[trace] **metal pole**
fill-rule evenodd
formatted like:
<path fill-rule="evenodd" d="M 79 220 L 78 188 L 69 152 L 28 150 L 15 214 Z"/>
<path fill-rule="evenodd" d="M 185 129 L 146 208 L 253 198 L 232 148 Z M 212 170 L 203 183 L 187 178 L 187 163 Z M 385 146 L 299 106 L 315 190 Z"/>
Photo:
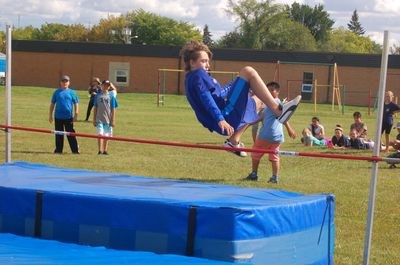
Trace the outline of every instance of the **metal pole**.
<path fill-rule="evenodd" d="M 5 122 L 7 125 L 11 125 L 11 43 L 12 37 L 11 30 L 11 26 L 7 24 L 6 27 L 6 90 L 5 88 L 6 94 L 6 118 Z M 5 153 L 5 162 L 7 163 L 11 162 L 11 130 L 7 129 L 6 130 L 6 137 L 5 142 L 6 140 Z"/>
<path fill-rule="evenodd" d="M 345 109 L 345 103 L 346 89 L 345 85 L 343 85 L 343 91 L 342 95 L 343 93 L 342 104 L 342 115 L 344 115 Z"/>
<path fill-rule="evenodd" d="M 383 49 L 381 63 L 380 79 L 378 99 L 378 107 L 375 137 L 375 144 L 373 152 L 373 156 L 379 157 L 380 149 L 381 145 L 380 141 L 381 133 L 381 127 L 383 116 L 384 99 L 386 84 L 387 67 L 388 59 L 388 31 L 384 31 L 384 36 Z M 364 245 L 363 265 L 368 265 L 369 263 L 371 243 L 373 224 L 373 220 L 375 201 L 376 186 L 378 170 L 378 163 L 374 162 L 373 161 L 371 171 L 370 190 L 368 208 L 368 216 L 366 228 L 366 235 Z"/>

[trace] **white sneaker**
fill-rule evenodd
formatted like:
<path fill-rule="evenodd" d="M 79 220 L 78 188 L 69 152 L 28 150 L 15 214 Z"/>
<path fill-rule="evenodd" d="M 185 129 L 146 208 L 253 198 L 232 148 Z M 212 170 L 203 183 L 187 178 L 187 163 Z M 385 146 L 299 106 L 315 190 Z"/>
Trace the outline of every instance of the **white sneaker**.
<path fill-rule="evenodd" d="M 299 94 L 298 96 L 294 98 L 294 99 L 283 104 L 282 109 L 282 114 L 277 118 L 279 122 L 283 124 L 284 123 L 288 121 L 295 111 L 300 102 L 301 98 L 301 97 Z"/>
<path fill-rule="evenodd" d="M 244 148 L 244 144 L 240 142 L 237 144 L 236 145 L 232 143 L 227 139 L 227 141 L 226 139 L 223 146 L 227 147 L 240 148 Z M 244 151 L 240 151 L 228 150 L 226 151 L 231 152 L 241 157 L 247 157 L 247 153 Z"/>
<path fill-rule="evenodd" d="M 243 151 L 239 151 L 240 154 L 238 155 L 242 157 L 247 157 L 247 152 Z M 237 147 L 242 148 L 244 148 L 245 147 L 243 143 L 241 142 L 240 141 Z"/>

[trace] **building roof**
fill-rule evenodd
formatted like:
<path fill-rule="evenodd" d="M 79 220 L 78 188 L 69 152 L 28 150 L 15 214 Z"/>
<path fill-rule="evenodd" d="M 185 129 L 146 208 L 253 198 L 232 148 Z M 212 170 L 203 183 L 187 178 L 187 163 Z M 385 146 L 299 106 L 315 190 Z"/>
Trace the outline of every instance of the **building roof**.
<path fill-rule="evenodd" d="M 282 63 L 324 64 L 329 65 L 336 63 L 341 66 L 368 67 L 379 68 L 381 63 L 381 54 L 356 54 L 334 53 L 310 52 L 271 51 L 267 50 L 226 49 L 214 49 L 214 60 L 225 60 L 257 62 L 270 62 L 274 63 L 278 61 Z M 154 57 L 179 58 L 180 47 L 174 46 L 133 45 L 86 42 L 68 42 L 44 41 L 12 40 L 12 51 L 59 53 L 88 54 L 108 55 L 129 56 Z M 388 68 L 400 68 L 400 55 L 389 55 L 388 64 Z"/>

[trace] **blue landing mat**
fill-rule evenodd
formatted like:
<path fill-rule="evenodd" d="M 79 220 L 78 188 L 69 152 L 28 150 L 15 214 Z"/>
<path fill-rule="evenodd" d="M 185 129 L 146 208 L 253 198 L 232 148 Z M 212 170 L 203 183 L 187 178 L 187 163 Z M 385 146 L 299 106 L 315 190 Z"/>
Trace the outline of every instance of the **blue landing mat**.
<path fill-rule="evenodd" d="M 247 262 L 258 264 L 333 264 L 334 230 L 334 196 L 329 194 L 307 195 L 279 190 L 265 189 L 256 189 L 155 178 L 73 169 L 68 169 L 21 162 L 0 165 L 0 232 L 34 236 L 42 238 L 111 248 L 183 255 L 240 263 Z"/>
<path fill-rule="evenodd" d="M 110 265 L 114 264 L 123 265 L 208 265 L 228 265 L 233 263 L 174 255 L 170 255 L 166 254 L 162 255 L 146 252 L 127 251 L 108 249 L 101 247 L 92 247 L 60 242 L 51 240 L 47 240 L 24 237 L 11 234 L 0 234 L 0 264 L 15 265 Z"/>

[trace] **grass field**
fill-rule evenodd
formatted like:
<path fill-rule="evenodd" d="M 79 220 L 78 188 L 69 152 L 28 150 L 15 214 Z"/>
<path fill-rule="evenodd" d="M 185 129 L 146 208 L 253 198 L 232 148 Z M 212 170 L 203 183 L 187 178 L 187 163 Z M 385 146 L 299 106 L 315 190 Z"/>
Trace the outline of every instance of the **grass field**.
<path fill-rule="evenodd" d="M 88 138 L 78 138 L 82 155 L 72 155 L 66 141 L 63 155 L 54 155 L 54 135 L 13 130 L 12 135 L 12 160 L 47 164 L 55 166 L 132 174 L 138 175 L 262 188 L 280 189 L 308 194 L 331 193 L 336 195 L 335 223 L 336 227 L 335 254 L 335 264 L 362 264 L 371 173 L 371 163 L 363 161 L 282 156 L 281 182 L 277 185 L 266 183 L 271 171 L 269 162 L 263 157 L 259 173 L 261 180 L 257 182 L 248 182 L 241 180 L 251 171 L 251 158 L 240 158 L 224 151 L 182 148 L 121 142 L 110 142 L 109 156 L 97 156 L 97 140 Z M 127 94 L 119 93 L 118 98 L 119 107 L 117 114 L 115 136 L 167 141 L 219 145 L 223 143 L 224 137 L 211 133 L 199 124 L 183 96 L 166 95 L 165 106 L 156 107 L 156 94 Z M 397 204 L 400 200 L 400 169 L 389 169 L 385 163 L 380 163 L 378 173 L 377 192 L 370 264 L 400 264 L 400 208 Z M 374 138 L 376 118 L 374 114 L 368 117 L 366 108 L 346 106 L 344 115 L 331 109 L 331 105 L 317 105 L 317 115 L 312 104 L 302 103 L 290 122 L 298 134 L 298 138 L 293 140 L 286 137 L 286 142 L 282 144 L 281 150 L 349 154 L 370 156 L 373 151 L 339 150 L 302 146 L 299 139 L 302 129 L 308 124 L 314 115 L 318 116 L 325 127 L 328 136 L 332 136 L 335 125 L 339 124 L 348 129 L 353 120 L 352 113 L 357 110 L 361 112 L 369 130 L 369 135 Z M 48 112 L 50 99 L 54 89 L 31 87 L 12 87 L 12 124 L 18 126 L 53 129 L 53 125 L 48 123 Z M 80 121 L 75 124 L 77 132 L 95 134 L 95 129 L 91 122 L 84 122 L 88 98 L 86 91 L 77 91 L 80 98 Z M 5 98 L 4 87 L 0 87 L 0 123 L 3 124 L 5 119 Z M 252 144 L 250 130 L 245 133 L 242 140 L 249 148 Z M 0 153 L 5 154 L 5 140 L 0 140 Z M 3 164 L 6 158 L 3 154 L 0 160 Z"/>

